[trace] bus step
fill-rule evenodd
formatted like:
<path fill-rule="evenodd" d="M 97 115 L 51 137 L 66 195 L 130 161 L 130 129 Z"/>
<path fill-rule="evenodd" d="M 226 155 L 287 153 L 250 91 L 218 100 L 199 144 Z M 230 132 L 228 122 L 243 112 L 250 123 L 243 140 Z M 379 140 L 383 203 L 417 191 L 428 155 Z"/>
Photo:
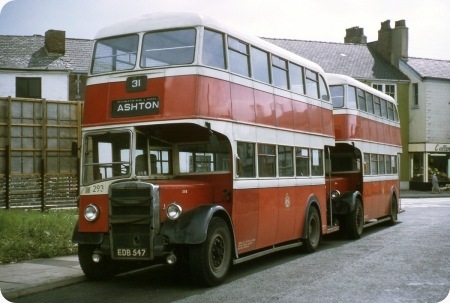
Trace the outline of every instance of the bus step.
<path fill-rule="evenodd" d="M 328 225 L 327 228 L 327 233 L 331 233 L 339 231 L 339 226 L 335 225 L 336 226 L 332 226 Z"/>

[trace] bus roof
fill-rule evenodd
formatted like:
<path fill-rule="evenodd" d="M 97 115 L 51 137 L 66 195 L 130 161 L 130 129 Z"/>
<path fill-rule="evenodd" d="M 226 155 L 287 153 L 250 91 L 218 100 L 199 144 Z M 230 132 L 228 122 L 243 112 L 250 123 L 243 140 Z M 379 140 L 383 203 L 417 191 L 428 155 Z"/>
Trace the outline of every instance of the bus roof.
<path fill-rule="evenodd" d="M 158 12 L 156 13 L 148 14 L 128 19 L 103 28 L 98 31 L 95 37 L 96 40 L 108 37 L 118 36 L 135 33 L 146 32 L 171 28 L 192 27 L 201 26 L 222 32 L 230 35 L 238 39 L 269 52 L 277 56 L 302 65 L 305 67 L 324 73 L 323 69 L 317 64 L 293 53 L 257 37 L 249 35 L 223 24 L 214 18 L 203 14 L 187 12 Z"/>
<path fill-rule="evenodd" d="M 397 104 L 396 100 L 394 99 L 390 96 L 372 87 L 353 78 L 346 75 L 329 73 L 326 73 L 326 75 L 327 81 L 329 86 L 336 85 L 351 85 L 362 89 L 370 93 L 386 100 L 392 103 Z"/>

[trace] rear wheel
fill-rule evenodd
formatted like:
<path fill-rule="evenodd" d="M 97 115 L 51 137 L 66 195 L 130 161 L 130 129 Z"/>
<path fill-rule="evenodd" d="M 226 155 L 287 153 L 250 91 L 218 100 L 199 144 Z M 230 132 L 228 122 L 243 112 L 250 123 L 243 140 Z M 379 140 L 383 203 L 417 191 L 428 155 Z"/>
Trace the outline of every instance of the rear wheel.
<path fill-rule="evenodd" d="M 111 260 L 109 257 L 103 256 L 99 262 L 94 262 L 92 259 L 92 255 L 94 251 L 97 247 L 93 245 L 78 244 L 78 256 L 80 265 L 85 275 L 88 279 L 95 280 L 102 280 L 110 278 L 114 275 L 113 265 Z"/>
<path fill-rule="evenodd" d="M 316 251 L 320 242 L 321 234 L 320 219 L 316 208 L 311 206 L 308 212 L 307 223 L 306 239 L 303 240 L 303 248 L 304 252 L 309 253 Z"/>
<path fill-rule="evenodd" d="M 225 278 L 229 270 L 231 262 L 231 235 L 227 224 L 223 219 L 216 217 L 211 219 L 208 229 L 206 241 L 201 244 L 192 246 L 190 250 L 190 254 L 191 272 L 195 280 L 201 284 L 207 286 L 214 286 L 220 284 Z"/>
<path fill-rule="evenodd" d="M 395 225 L 396 221 L 397 223 L 398 215 L 398 207 L 397 200 L 395 196 L 393 196 L 391 200 L 390 207 L 390 219 L 391 220 L 387 221 L 390 226 Z"/>
<path fill-rule="evenodd" d="M 363 229 L 364 223 L 364 213 L 362 204 L 360 199 L 356 198 L 354 210 L 349 214 L 347 215 L 345 225 L 347 230 L 347 235 L 352 239 L 358 239 L 361 237 Z"/>

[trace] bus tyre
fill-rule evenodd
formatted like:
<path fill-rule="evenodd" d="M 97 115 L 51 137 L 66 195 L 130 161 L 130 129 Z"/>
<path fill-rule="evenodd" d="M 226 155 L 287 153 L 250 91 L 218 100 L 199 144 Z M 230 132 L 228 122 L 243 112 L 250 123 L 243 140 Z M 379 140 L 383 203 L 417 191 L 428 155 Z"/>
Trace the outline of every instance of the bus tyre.
<path fill-rule="evenodd" d="M 312 253 L 317 249 L 320 242 L 321 234 L 321 230 L 320 219 L 316 208 L 311 206 L 308 212 L 307 222 L 306 229 L 307 227 L 306 233 L 306 237 L 303 241 L 303 251 L 306 253 Z"/>
<path fill-rule="evenodd" d="M 215 216 L 210 221 L 205 242 L 191 247 L 190 252 L 191 273 L 194 279 L 200 284 L 206 286 L 214 286 L 220 284 L 225 278 L 229 270 L 231 262 L 231 236 L 228 226 L 224 220 Z"/>
<path fill-rule="evenodd" d="M 109 278 L 113 276 L 114 274 L 112 262 L 109 258 L 104 256 L 101 261 L 97 263 L 92 260 L 92 256 L 93 252 L 96 248 L 96 246 L 92 245 L 78 244 L 78 256 L 80 265 L 86 277 L 91 280 L 104 280 Z"/>
<path fill-rule="evenodd" d="M 398 216 L 398 207 L 397 200 L 395 196 L 393 196 L 391 200 L 390 207 L 390 219 L 387 221 L 388 225 L 393 226 L 397 222 Z"/>
<path fill-rule="evenodd" d="M 360 199 L 356 198 L 354 210 L 349 214 L 347 216 L 345 224 L 347 230 L 347 234 L 350 239 L 358 239 L 361 237 L 363 229 L 364 223 L 364 214 L 362 204 Z"/>

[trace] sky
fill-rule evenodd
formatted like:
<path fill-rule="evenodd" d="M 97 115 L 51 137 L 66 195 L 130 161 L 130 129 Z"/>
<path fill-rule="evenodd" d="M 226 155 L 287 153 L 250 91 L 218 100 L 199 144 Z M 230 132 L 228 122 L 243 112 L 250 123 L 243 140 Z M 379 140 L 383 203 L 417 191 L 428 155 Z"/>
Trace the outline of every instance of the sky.
<path fill-rule="evenodd" d="M 409 57 L 450 60 L 450 0 L 274 0 L 104 0 L 0 0 L 0 35 L 44 35 L 48 29 L 65 30 L 67 38 L 93 39 L 97 31 L 103 27 L 128 18 L 159 11 L 182 11 L 197 12 L 211 16 L 224 23 L 256 36 L 263 37 L 293 39 L 343 43 L 347 28 L 358 26 L 363 28 L 368 42 L 377 40 L 381 22 L 390 20 L 391 28 L 395 27 L 395 21 L 405 20 L 409 31 Z"/>

